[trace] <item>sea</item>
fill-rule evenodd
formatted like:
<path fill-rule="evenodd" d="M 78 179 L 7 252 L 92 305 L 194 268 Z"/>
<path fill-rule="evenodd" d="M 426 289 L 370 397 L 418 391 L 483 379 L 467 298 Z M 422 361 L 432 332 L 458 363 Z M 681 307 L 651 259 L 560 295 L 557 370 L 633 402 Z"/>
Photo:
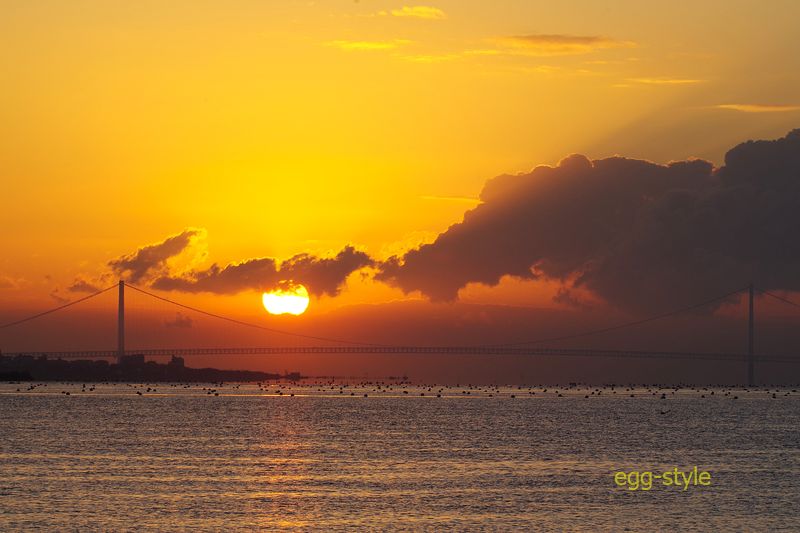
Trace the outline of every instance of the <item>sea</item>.
<path fill-rule="evenodd" d="M 144 384 L 34 383 L 0 383 L 0 531 L 770 531 L 800 531 L 800 392 L 790 388 L 735 389 L 718 387 L 674 388 L 641 387 L 445 386 L 380 383 Z"/>

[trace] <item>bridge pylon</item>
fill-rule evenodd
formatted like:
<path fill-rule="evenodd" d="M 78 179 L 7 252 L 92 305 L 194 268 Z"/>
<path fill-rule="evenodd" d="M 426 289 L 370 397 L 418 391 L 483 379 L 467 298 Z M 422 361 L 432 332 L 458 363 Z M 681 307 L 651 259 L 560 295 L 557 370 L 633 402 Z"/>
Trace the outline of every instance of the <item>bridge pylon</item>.
<path fill-rule="evenodd" d="M 117 360 L 118 364 L 121 364 L 125 354 L 125 324 L 124 301 L 124 296 L 125 282 L 120 279 L 118 286 L 118 311 Z"/>
<path fill-rule="evenodd" d="M 748 287 L 749 298 L 748 331 L 747 384 L 748 387 L 755 387 L 754 366 L 754 287 L 752 283 Z"/>

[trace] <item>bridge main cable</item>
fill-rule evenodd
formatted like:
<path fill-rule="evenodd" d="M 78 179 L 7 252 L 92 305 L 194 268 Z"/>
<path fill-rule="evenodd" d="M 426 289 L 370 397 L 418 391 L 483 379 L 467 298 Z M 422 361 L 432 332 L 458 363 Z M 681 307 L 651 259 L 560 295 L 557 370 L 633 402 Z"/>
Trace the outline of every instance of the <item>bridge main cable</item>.
<path fill-rule="evenodd" d="M 760 288 L 756 288 L 757 291 L 762 294 L 770 297 L 792 306 L 800 308 L 800 304 L 786 298 L 777 295 Z"/>
<path fill-rule="evenodd" d="M 47 315 L 61 310 L 93 298 L 118 286 L 116 284 L 96 292 L 92 294 L 70 302 L 52 309 L 21 319 L 0 325 L 0 329 L 6 328 L 21 324 Z"/>

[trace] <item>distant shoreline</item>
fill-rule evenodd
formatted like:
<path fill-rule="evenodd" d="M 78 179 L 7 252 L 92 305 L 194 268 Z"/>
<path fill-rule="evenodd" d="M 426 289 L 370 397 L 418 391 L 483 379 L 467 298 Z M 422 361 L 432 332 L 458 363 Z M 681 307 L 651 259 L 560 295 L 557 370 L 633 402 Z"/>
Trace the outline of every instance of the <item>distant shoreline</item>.
<path fill-rule="evenodd" d="M 173 356 L 168 363 L 162 364 L 152 361 L 145 361 L 144 355 L 134 355 L 126 356 L 118 363 L 110 363 L 105 360 L 72 360 L 50 359 L 46 357 L 22 356 L 9 357 L 0 355 L 0 381 L 44 381 L 83 382 L 165 382 L 188 383 L 221 382 L 253 382 L 283 380 L 296 381 L 304 378 L 299 372 L 281 374 L 247 370 L 225 370 L 213 368 L 196 368 L 186 367 L 183 358 Z"/>

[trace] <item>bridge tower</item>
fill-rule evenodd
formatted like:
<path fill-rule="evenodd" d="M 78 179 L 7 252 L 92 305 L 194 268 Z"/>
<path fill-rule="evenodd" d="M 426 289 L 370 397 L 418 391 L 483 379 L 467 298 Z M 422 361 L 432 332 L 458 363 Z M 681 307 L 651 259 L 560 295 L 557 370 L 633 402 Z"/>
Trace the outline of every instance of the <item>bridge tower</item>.
<path fill-rule="evenodd" d="M 749 300 L 749 309 L 748 332 L 748 348 L 747 371 L 747 387 L 755 387 L 754 368 L 754 287 L 752 283 L 748 286 Z"/>
<path fill-rule="evenodd" d="M 124 294 L 125 282 L 120 279 L 118 286 L 118 332 L 117 355 L 117 363 L 121 365 L 125 354 L 125 328 L 124 305 Z"/>

